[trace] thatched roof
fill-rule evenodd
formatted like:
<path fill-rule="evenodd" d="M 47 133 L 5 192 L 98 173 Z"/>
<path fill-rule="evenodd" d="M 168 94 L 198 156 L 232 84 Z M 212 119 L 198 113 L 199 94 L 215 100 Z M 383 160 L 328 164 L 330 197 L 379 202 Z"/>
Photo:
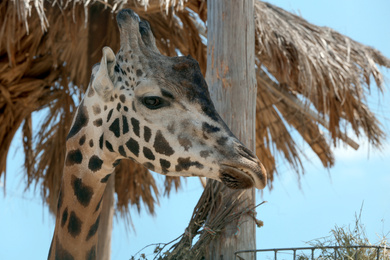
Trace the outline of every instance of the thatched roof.
<path fill-rule="evenodd" d="M 29 184 L 43 182 L 42 193 L 50 205 L 54 205 L 57 198 L 65 152 L 65 137 L 70 125 L 72 115 L 89 80 L 92 65 L 100 59 L 102 47 L 106 45 L 118 51 L 119 35 L 113 19 L 115 11 L 123 7 L 132 8 L 144 19 L 149 21 L 154 32 L 158 47 L 165 55 L 190 54 L 198 60 L 204 74 L 206 70 L 206 35 L 207 3 L 202 0 L 158 0 L 128 1 L 123 0 L 105 1 L 70 0 L 56 1 L 4 0 L 0 4 L 0 174 L 5 176 L 7 152 L 17 129 L 22 126 L 26 170 Z M 356 135 L 366 139 L 375 147 L 379 147 L 385 136 L 375 115 L 367 105 L 366 93 L 370 88 L 372 78 L 381 90 L 383 83 L 379 66 L 390 67 L 390 60 L 374 49 L 361 44 L 328 28 L 315 26 L 299 17 L 267 3 L 256 1 L 255 7 L 256 37 L 256 63 L 258 88 L 257 107 L 257 155 L 268 170 L 270 185 L 278 169 L 276 158 L 287 161 L 298 174 L 303 171 L 301 146 L 297 143 L 291 129 L 300 135 L 327 168 L 334 164 L 332 147 L 342 142 L 358 149 L 358 144 L 346 135 L 347 129 L 352 129 Z M 116 189 L 119 209 L 126 209 L 130 203 L 140 208 L 142 200 L 151 212 L 160 192 L 153 177 L 147 170 L 133 162 L 123 161 L 116 171 Z M 46 111 L 47 115 L 39 129 L 32 129 L 32 114 L 36 111 Z M 166 177 L 164 193 L 180 186 L 180 178 Z"/>

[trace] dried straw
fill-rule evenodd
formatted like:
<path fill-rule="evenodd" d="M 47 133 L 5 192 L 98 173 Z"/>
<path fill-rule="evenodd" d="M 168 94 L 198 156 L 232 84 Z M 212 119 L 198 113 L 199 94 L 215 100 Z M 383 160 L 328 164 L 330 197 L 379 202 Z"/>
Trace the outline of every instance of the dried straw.
<path fill-rule="evenodd" d="M 162 246 L 159 245 L 155 250 L 155 255 L 154 259 L 159 259 L 172 260 L 176 259 L 187 260 L 196 260 L 207 259 L 206 250 L 211 241 L 221 235 L 225 228 L 228 224 L 235 223 L 235 229 L 230 232 L 234 234 L 239 232 L 240 219 L 248 213 L 253 219 L 259 228 L 263 225 L 262 221 L 255 219 L 256 213 L 255 208 L 266 202 L 264 201 L 258 205 L 247 208 L 242 207 L 247 201 L 240 199 L 245 190 L 230 190 L 225 185 L 213 180 L 208 180 L 204 191 L 195 207 L 189 223 L 183 234 L 179 236 L 180 240 L 164 252 L 164 248 L 172 243 L 167 243 Z M 134 255 L 132 259 L 136 259 Z"/>

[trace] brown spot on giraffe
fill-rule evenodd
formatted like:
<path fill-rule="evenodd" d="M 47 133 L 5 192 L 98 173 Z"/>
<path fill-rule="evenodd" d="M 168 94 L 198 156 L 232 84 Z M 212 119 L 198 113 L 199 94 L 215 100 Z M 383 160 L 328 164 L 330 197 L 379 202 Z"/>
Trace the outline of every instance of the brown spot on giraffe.
<path fill-rule="evenodd" d="M 148 126 L 144 126 L 144 138 L 145 142 L 149 142 L 150 139 L 152 134 L 151 130 Z"/>
<path fill-rule="evenodd" d="M 68 225 L 67 228 L 68 232 L 71 236 L 75 238 L 76 237 L 81 233 L 82 224 L 83 224 L 81 220 L 76 214 L 73 210 L 70 214 L 69 219 Z"/>
<path fill-rule="evenodd" d="M 99 104 L 94 104 L 96 105 L 92 105 L 94 106 L 92 107 L 94 115 L 99 115 L 101 113 L 101 109 Z"/>
<path fill-rule="evenodd" d="M 185 137 L 179 136 L 178 138 L 179 144 L 186 150 L 184 151 L 188 151 L 192 146 L 192 142 L 190 141 L 191 140 Z"/>
<path fill-rule="evenodd" d="M 139 120 L 138 120 L 135 118 L 131 118 L 131 122 L 133 129 L 133 133 L 137 136 L 139 137 L 140 135 L 140 124 Z"/>
<path fill-rule="evenodd" d="M 143 164 L 143 166 L 152 171 L 156 170 L 155 169 L 155 167 L 151 162 L 147 162 Z"/>
<path fill-rule="evenodd" d="M 86 139 L 86 135 L 84 135 L 80 138 L 79 143 L 80 147 L 81 146 L 85 143 Z"/>
<path fill-rule="evenodd" d="M 93 245 L 89 251 L 88 251 L 86 256 L 86 260 L 92 260 L 96 259 L 96 245 L 94 245 L 94 247 Z"/>
<path fill-rule="evenodd" d="M 148 149 L 150 148 L 144 147 L 143 148 L 143 153 L 145 157 L 146 158 L 153 161 L 155 160 L 155 156 L 152 151 L 153 150 Z"/>
<path fill-rule="evenodd" d="M 100 118 L 95 120 L 94 119 L 93 124 L 98 127 L 102 125 L 103 123 L 103 122 L 102 118 Z"/>
<path fill-rule="evenodd" d="M 67 137 L 67 139 L 68 139 L 76 135 L 80 130 L 86 126 L 87 126 L 89 119 L 87 110 L 85 106 L 84 105 L 84 100 L 83 100 L 80 105 L 77 111 L 76 117 Z"/>
<path fill-rule="evenodd" d="M 83 157 L 81 152 L 80 149 L 75 149 L 77 150 L 72 150 L 67 153 L 65 164 L 67 166 L 71 166 L 76 164 L 80 164 L 82 161 Z"/>
<path fill-rule="evenodd" d="M 138 157 L 139 153 L 139 145 L 137 141 L 135 139 L 131 138 L 126 143 L 127 148 L 136 156 Z"/>
<path fill-rule="evenodd" d="M 106 183 L 111 175 L 112 174 L 107 174 L 107 175 L 99 181 L 102 183 Z"/>
<path fill-rule="evenodd" d="M 93 195 L 93 188 L 84 184 L 83 185 L 82 179 L 72 175 L 72 186 L 74 193 L 74 194 L 79 202 L 79 203 L 85 207 L 87 207 L 89 204 Z"/>
<path fill-rule="evenodd" d="M 171 165 L 172 164 L 168 161 L 164 159 L 160 159 L 160 163 L 162 170 L 163 173 L 167 173 L 168 172 Z"/>
<path fill-rule="evenodd" d="M 87 241 L 96 234 L 96 233 L 98 229 L 100 219 L 100 215 L 99 215 L 95 222 L 90 228 L 87 235 L 86 239 Z"/>
<path fill-rule="evenodd" d="M 168 142 L 163 135 L 160 129 L 156 133 L 154 144 L 153 146 L 156 152 L 162 154 L 169 156 L 173 154 L 174 152 L 174 151 Z"/>
<path fill-rule="evenodd" d="M 126 116 L 122 116 L 122 133 L 125 134 L 129 132 L 129 127 L 128 123 L 127 118 Z"/>
<path fill-rule="evenodd" d="M 61 227 L 65 227 L 63 226 L 65 225 L 68 218 L 68 208 L 65 208 L 64 212 L 62 213 L 61 226 Z"/>
<path fill-rule="evenodd" d="M 191 166 L 193 166 L 199 169 L 203 169 L 204 166 L 200 163 L 196 161 L 191 161 L 191 159 L 190 157 L 184 158 L 180 158 L 182 157 L 178 158 L 177 163 L 178 163 L 175 167 L 176 171 L 180 172 L 181 171 L 187 171 L 189 170 Z"/>
<path fill-rule="evenodd" d="M 97 155 L 93 155 L 90 159 L 88 164 L 88 168 L 93 172 L 99 171 L 100 170 L 103 163 L 103 162 Z"/>

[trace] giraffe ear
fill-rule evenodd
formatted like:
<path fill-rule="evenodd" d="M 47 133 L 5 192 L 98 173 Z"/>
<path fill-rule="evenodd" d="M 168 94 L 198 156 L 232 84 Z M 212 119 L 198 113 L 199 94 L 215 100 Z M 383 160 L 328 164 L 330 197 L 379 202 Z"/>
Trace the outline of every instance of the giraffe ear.
<path fill-rule="evenodd" d="M 92 86 L 97 93 L 104 101 L 108 101 L 114 88 L 114 83 L 113 85 L 114 77 L 114 69 L 116 62 L 116 58 L 114 53 L 111 48 L 107 47 L 103 47 L 103 56 L 101 60 L 99 68 L 96 74 L 92 83 Z"/>

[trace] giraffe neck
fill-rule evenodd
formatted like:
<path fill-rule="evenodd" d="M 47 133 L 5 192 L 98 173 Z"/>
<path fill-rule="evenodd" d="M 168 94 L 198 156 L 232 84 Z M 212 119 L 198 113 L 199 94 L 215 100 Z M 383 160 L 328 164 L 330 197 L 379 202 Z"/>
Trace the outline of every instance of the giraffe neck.
<path fill-rule="evenodd" d="M 95 259 L 98 236 L 98 229 L 104 191 L 109 177 L 114 170 L 115 162 L 115 158 L 109 158 L 94 154 L 92 138 L 88 144 L 82 134 L 75 136 L 76 141 L 68 141 L 67 146 L 67 152 L 58 204 L 56 219 L 56 226 L 49 255 L 49 259 Z M 97 141 L 95 145 L 99 145 Z"/>

